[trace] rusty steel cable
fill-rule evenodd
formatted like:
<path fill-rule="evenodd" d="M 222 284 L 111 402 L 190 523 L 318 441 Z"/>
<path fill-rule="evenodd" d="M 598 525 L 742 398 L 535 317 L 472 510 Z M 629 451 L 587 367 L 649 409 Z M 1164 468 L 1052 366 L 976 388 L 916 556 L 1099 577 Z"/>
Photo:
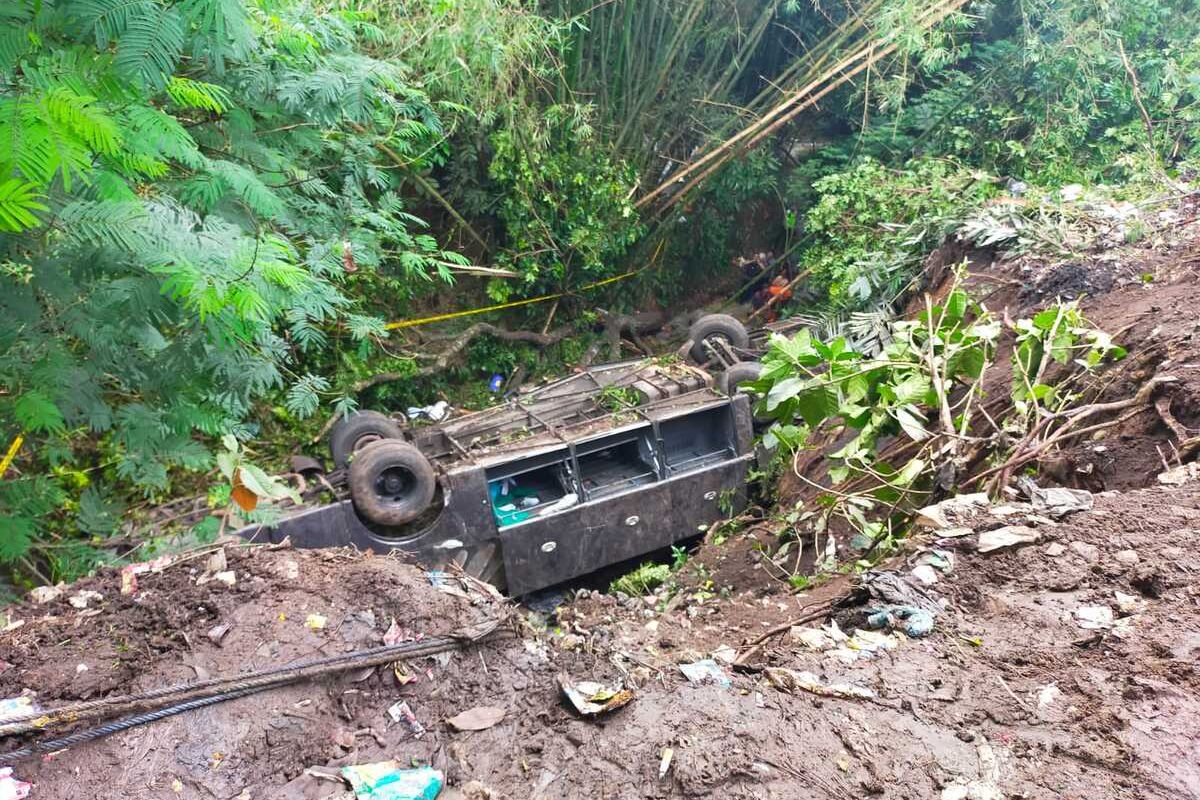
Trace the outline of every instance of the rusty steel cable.
<path fill-rule="evenodd" d="M 458 649 L 467 645 L 495 638 L 505 619 L 494 619 L 447 636 L 433 637 L 419 641 L 378 647 L 231 677 L 212 679 L 160 688 L 136 695 L 129 695 L 73 704 L 53 709 L 27 712 L 0 719 L 0 735 L 27 733 L 133 711 L 147 711 L 171 703 L 179 705 L 219 696 L 225 699 L 342 671 L 389 663 L 400 659 L 427 656 Z M 0 754 L 0 764 L 4 763 L 9 754 Z"/>

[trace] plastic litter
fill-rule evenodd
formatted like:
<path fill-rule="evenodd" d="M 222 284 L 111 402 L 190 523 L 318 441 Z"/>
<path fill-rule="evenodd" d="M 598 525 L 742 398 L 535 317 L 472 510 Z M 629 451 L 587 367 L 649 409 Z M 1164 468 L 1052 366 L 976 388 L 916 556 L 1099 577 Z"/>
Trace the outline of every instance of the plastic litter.
<path fill-rule="evenodd" d="M 924 609 L 913 606 L 898 605 L 872 608 L 868 610 L 867 626 L 874 629 L 901 629 L 907 636 L 918 638 L 928 635 L 934 628 L 934 617 L 932 613 Z"/>
<path fill-rule="evenodd" d="M 424 418 L 434 422 L 440 422 L 444 420 L 449 416 L 450 406 L 446 401 L 442 400 L 430 405 L 422 407 L 413 406 L 406 409 L 406 416 L 411 420 Z"/>
<path fill-rule="evenodd" d="M 97 602 L 103 599 L 103 594 L 92 590 L 83 590 L 68 598 L 68 602 L 73 608 L 80 609 L 86 609 L 91 602 Z"/>
<path fill-rule="evenodd" d="M 732 686 L 732 681 L 722 668 L 712 659 L 705 659 L 691 663 L 680 664 L 680 670 L 691 683 L 701 684 L 710 682 L 727 689 Z"/>
<path fill-rule="evenodd" d="M 1044 489 L 1037 486 L 1032 479 L 1025 477 L 1018 481 L 1019 488 L 1030 498 L 1033 508 L 1036 512 L 1046 514 L 1054 519 L 1059 519 L 1069 513 L 1090 510 L 1094 505 L 1094 499 L 1091 493 L 1085 490 L 1054 487 Z"/>
<path fill-rule="evenodd" d="M 977 544 L 978 552 L 985 553 L 1009 547 L 1037 542 L 1040 537 L 1040 532 L 1030 527 L 1019 526 L 1008 526 L 980 533 Z"/>
<path fill-rule="evenodd" d="M 912 575 L 925 585 L 932 585 L 938 582 L 939 576 L 934 567 L 928 564 L 919 564 L 912 569 Z"/>
<path fill-rule="evenodd" d="M 800 689 L 821 696 L 849 699 L 871 699 L 876 696 L 874 692 L 867 688 L 844 683 L 823 683 L 815 674 L 805 671 L 799 672 L 784 668 L 769 667 L 763 670 L 769 682 L 778 689 L 790 694 Z"/>
<path fill-rule="evenodd" d="M 54 586 L 46 585 L 36 587 L 29 591 L 29 597 L 32 602 L 36 604 L 43 604 L 51 602 L 57 599 L 61 596 L 65 588 L 65 584 L 59 584 Z"/>
<path fill-rule="evenodd" d="M 1077 625 L 1081 628 L 1089 630 L 1102 630 L 1112 628 L 1116 619 L 1111 608 L 1107 606 L 1082 606 L 1074 609 L 1073 613 Z"/>
<path fill-rule="evenodd" d="M 444 776 L 441 771 L 426 767 L 402 769 L 396 761 L 342 767 L 342 775 L 351 785 L 358 800 L 434 800 L 440 793 L 444 785 Z"/>
<path fill-rule="evenodd" d="M 12 767 L 0 768 L 0 800 L 22 800 L 28 797 L 32 788 L 32 784 L 18 780 L 12 774 Z"/>
<path fill-rule="evenodd" d="M 574 682 L 564 674 L 558 674 L 557 680 L 560 690 L 579 714 L 586 717 L 593 717 L 609 713 L 628 704 L 634 697 L 632 690 L 626 689 L 619 683 L 613 686 L 606 686 L 596 682 L 588 681 Z"/>
<path fill-rule="evenodd" d="M 670 768 L 673 758 L 674 753 L 673 748 L 667 747 L 662 749 L 658 774 L 660 780 L 664 779 Z"/>
<path fill-rule="evenodd" d="M 426 731 L 424 727 L 418 719 L 413 711 L 406 701 L 399 701 L 387 709 L 388 715 L 397 723 L 404 722 L 409 728 L 413 734 L 414 738 L 420 739 Z"/>
<path fill-rule="evenodd" d="M 913 606 L 924 609 L 934 614 L 940 613 L 942 607 L 938 600 L 917 583 L 894 571 L 873 571 L 864 574 L 860 580 L 870 596 L 882 605 L 890 605 Z"/>
<path fill-rule="evenodd" d="M 24 694 L 16 697 L 0 699 L 0 717 L 4 718 L 21 716 L 33 711 L 37 710 L 32 696 L 28 694 Z"/>
<path fill-rule="evenodd" d="M 327 619 L 324 615 L 313 613 L 308 615 L 305 622 L 305 626 L 312 630 L 319 630 L 324 629 L 327 623 Z"/>
<path fill-rule="evenodd" d="M 498 373 L 494 373 L 491 377 L 488 384 L 489 390 L 493 393 L 497 393 L 503 388 L 505 381 L 504 376 Z"/>
<path fill-rule="evenodd" d="M 714 650 L 712 654 L 715 660 L 719 661 L 726 664 L 733 664 L 737 656 L 737 650 L 726 644 L 722 644 Z"/>
<path fill-rule="evenodd" d="M 956 496 L 919 510 L 916 517 L 917 524 L 936 530 L 944 530 L 956 528 L 976 517 L 989 507 L 990 501 L 986 493 L 973 493 Z"/>

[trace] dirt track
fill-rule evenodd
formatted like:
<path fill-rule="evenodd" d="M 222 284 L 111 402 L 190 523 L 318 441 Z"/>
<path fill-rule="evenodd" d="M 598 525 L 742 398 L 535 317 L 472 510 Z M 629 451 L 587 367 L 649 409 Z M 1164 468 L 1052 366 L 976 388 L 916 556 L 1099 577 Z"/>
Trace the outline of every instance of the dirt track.
<path fill-rule="evenodd" d="M 16 766 L 16 775 L 35 784 L 32 798 L 345 798 L 346 788 L 305 770 L 393 758 L 431 764 L 447 772 L 450 798 L 476 780 L 502 798 L 975 798 L 1200 798 L 1200 590 L 1195 553 L 1200 541 L 1200 482 L 1156 486 L 1172 433 L 1152 407 L 1100 438 L 1081 442 L 1042 471 L 1097 492 L 1095 508 L 1053 524 L 1037 521 L 1038 543 L 981 555 L 973 550 L 976 534 L 944 541 L 954 565 L 929 591 L 947 602 L 931 634 L 874 657 L 847 661 L 782 634 L 769 638 L 732 677 L 732 687 L 688 684 L 677 667 L 726 646 L 738 650 L 823 599 L 844 595 L 851 581 L 841 577 L 799 596 L 768 573 L 758 549 L 772 534 L 750 530 L 693 557 L 691 589 L 666 607 L 594 594 L 571 602 L 540 632 L 527 627 L 525 638 L 405 666 L 415 680 L 402 686 L 390 669 L 380 669 L 236 700 Z M 125 596 L 115 572 L 88 579 L 51 603 L 8 609 L 11 619 L 25 624 L 0 635 L 0 697 L 32 689 L 45 706 L 253 669 L 379 644 L 395 618 L 401 637 L 446 633 L 497 613 L 485 594 L 459 586 L 452 594 L 433 587 L 422 571 L 393 559 L 344 553 L 230 549 L 233 587 L 206 578 L 203 558 L 140 577 L 137 595 Z M 1085 292 L 1088 317 L 1130 345 L 1128 362 L 1102 376 L 1110 397 L 1127 397 L 1152 374 L 1170 372 L 1181 380 L 1172 393 L 1176 421 L 1194 434 L 1200 427 L 1200 350 L 1196 320 L 1200 292 L 1193 233 L 1162 252 L 1128 248 L 1083 265 L 1000 264 L 979 270 L 973 280 L 991 308 L 1023 313 L 1055 291 Z M 581 721 L 563 706 L 554 683 L 558 673 L 637 686 L 634 703 L 599 721 Z M 871 699 L 843 699 L 780 691 L 765 669 L 783 667 L 874 692 Z M 507 716 L 494 729 L 454 733 L 443 720 L 479 704 L 503 707 Z M 385 711 L 404 698 L 428 731 L 420 739 Z M 889 567 L 906 576 L 933 536 L 920 539 Z M 1078 613 L 1104 608 L 1115 616 L 1110 629 L 1083 628 Z M 104 595 L 81 611 L 66 599 L 85 587 Z M 846 633 L 862 620 L 861 607 L 833 613 Z M 979 531 L 1021 521 L 1022 513 L 976 520 Z M 666 746 L 675 754 L 664 779 L 658 773 Z M 207 634 L 218 624 L 230 629 L 218 645 Z M 323 629 L 305 626 L 310 613 L 327 617 Z"/>

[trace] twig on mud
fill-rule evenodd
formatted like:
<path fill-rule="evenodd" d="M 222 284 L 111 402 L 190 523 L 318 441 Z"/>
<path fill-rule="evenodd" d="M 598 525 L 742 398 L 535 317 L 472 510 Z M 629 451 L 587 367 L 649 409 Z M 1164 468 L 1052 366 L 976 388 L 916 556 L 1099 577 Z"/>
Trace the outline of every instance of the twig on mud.
<path fill-rule="evenodd" d="M 773 637 L 789 630 L 795 626 L 807 623 L 826 616 L 829 612 L 833 605 L 833 600 L 828 600 L 811 607 L 812 609 L 803 615 L 776 626 L 747 644 L 747 649 L 740 653 L 734 662 L 734 666 L 745 666 L 751 656 L 755 654 L 764 642 Z"/>
<path fill-rule="evenodd" d="M 1030 709 L 1010 687 L 1003 677 L 1000 673 L 995 673 L 995 676 L 1002 687 L 1005 691 L 1027 714 L 1031 713 Z"/>

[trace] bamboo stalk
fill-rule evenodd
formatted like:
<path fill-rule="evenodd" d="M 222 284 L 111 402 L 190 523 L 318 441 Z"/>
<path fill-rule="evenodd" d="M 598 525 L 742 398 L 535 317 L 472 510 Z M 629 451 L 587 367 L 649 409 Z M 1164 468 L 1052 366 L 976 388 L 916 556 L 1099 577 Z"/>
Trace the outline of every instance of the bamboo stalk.
<path fill-rule="evenodd" d="M 664 208 L 671 205 L 724 164 L 736 153 L 752 147 L 798 114 L 850 80 L 869 66 L 898 49 L 894 32 L 890 32 L 880 40 L 869 43 L 829 68 L 779 104 L 763 117 L 713 149 L 636 202 L 635 207 L 642 208 L 687 176 L 701 172 L 664 203 Z M 967 0 L 943 0 L 938 4 L 923 11 L 918 20 L 925 28 L 931 27 L 944 19 L 967 2 Z"/>

